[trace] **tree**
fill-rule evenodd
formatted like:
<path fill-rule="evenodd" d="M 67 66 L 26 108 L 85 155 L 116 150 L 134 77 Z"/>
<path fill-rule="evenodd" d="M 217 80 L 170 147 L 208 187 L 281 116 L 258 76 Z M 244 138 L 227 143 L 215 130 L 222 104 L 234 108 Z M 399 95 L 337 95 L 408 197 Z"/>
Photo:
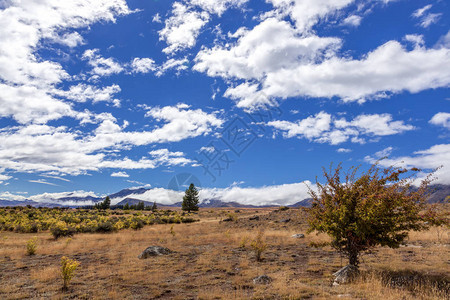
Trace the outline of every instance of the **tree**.
<path fill-rule="evenodd" d="M 102 208 L 105 209 L 109 209 L 111 204 L 111 201 L 108 195 L 103 202 L 102 204 Z"/>
<path fill-rule="evenodd" d="M 197 211 L 199 210 L 198 203 L 199 202 L 198 191 L 192 182 L 189 187 L 185 192 L 185 194 L 183 198 L 182 206 L 182 210 L 187 211 L 190 213 L 190 211 Z"/>
<path fill-rule="evenodd" d="M 136 210 L 143 210 L 145 209 L 145 205 L 143 201 L 139 201 L 137 205 L 136 206 Z"/>
<path fill-rule="evenodd" d="M 156 211 L 157 210 L 157 206 L 156 202 L 154 202 L 151 209 L 152 211 Z"/>
<path fill-rule="evenodd" d="M 352 167 L 341 181 L 341 163 L 334 171 L 331 165 L 328 173 L 324 167 L 323 172 L 327 184 L 323 185 L 317 182 L 317 193 L 310 188 L 309 192 L 313 200 L 309 213 L 308 222 L 310 226 L 309 232 L 315 231 L 327 233 L 332 239 L 331 246 L 348 256 L 349 265 L 358 267 L 360 253 L 378 245 L 398 248 L 408 235 L 408 231 L 412 230 L 416 231 L 428 228 L 433 217 L 426 206 L 426 189 L 431 180 L 431 175 L 421 181 L 419 188 L 413 188 L 414 174 L 421 171 L 415 168 L 409 170 L 404 168 L 394 167 L 381 169 L 376 162 L 369 170 L 358 177 L 359 168 Z"/>
<path fill-rule="evenodd" d="M 129 210 L 130 209 L 128 201 L 124 206 L 123 209 L 125 210 Z"/>

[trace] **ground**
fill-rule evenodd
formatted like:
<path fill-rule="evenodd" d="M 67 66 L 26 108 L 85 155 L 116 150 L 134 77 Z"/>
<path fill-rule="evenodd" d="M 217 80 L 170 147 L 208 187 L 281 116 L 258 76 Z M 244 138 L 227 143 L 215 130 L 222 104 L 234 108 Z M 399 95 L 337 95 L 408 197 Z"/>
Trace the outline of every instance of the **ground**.
<path fill-rule="evenodd" d="M 22 299 L 26 298 L 59 299 L 79 298 L 84 299 L 378 299 L 450 299 L 450 232 L 442 228 L 433 228 L 426 232 L 411 233 L 406 245 L 398 249 L 377 248 L 361 258 L 361 277 L 349 285 L 332 286 L 332 273 L 346 264 L 345 260 L 329 246 L 323 246 L 328 240 L 326 235 L 306 234 L 307 228 L 304 209 L 290 209 L 281 211 L 274 208 L 254 209 L 228 209 L 201 209 L 198 215 L 200 222 L 185 224 L 163 224 L 147 226 L 140 230 L 123 230 L 116 233 L 98 234 L 78 234 L 70 238 L 55 239 L 47 232 L 28 234 L 9 232 L 0 232 L 0 299 Z M 80 265 L 66 292 L 62 290 L 60 263 L 62 255 L 77 260 Z M 169 255 L 140 260 L 136 258 L 147 246 L 160 245 L 176 251 Z M 267 248 L 262 255 L 262 261 L 257 261 L 250 244 L 260 230 L 264 230 L 264 238 Z M 26 255 L 26 242 L 36 236 L 38 238 L 36 255 Z M 252 279 L 264 273 L 274 279 L 269 285 L 254 284 Z M 291 237 L 297 233 L 304 233 L 307 237 L 300 239 Z M 250 220 L 254 215 L 259 215 L 259 220 Z"/>

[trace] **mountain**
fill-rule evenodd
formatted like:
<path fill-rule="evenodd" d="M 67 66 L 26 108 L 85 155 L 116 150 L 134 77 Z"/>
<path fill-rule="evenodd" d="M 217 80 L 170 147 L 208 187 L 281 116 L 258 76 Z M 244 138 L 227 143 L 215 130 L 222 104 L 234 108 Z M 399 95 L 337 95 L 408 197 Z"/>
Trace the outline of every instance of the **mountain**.
<path fill-rule="evenodd" d="M 134 188 L 129 189 L 124 189 L 116 193 L 110 195 L 108 196 L 112 199 L 119 198 L 124 198 L 130 195 L 135 195 L 142 194 L 149 190 L 151 190 L 147 188 Z"/>
<path fill-rule="evenodd" d="M 64 206 L 73 207 L 83 206 L 88 202 L 94 203 L 102 201 L 105 198 L 89 196 L 84 197 L 74 196 L 67 196 L 53 199 L 46 199 L 45 202 L 38 202 L 27 199 L 23 201 L 0 199 L 0 206 L 24 206 L 29 205 L 37 207 L 39 206 L 54 207 Z M 118 202 L 117 205 L 125 205 L 128 201 L 129 205 L 136 204 L 143 201 L 146 206 L 150 206 L 153 205 L 153 201 L 144 201 L 138 198 L 139 196 L 152 189 L 146 188 L 132 188 L 130 189 L 124 189 L 108 196 L 112 199 L 123 199 Z M 444 203 L 450 195 L 450 185 L 436 184 L 430 186 L 430 194 L 428 198 L 428 203 Z M 201 207 L 209 208 L 224 207 L 237 208 L 268 207 L 266 206 L 247 205 L 242 204 L 237 201 L 229 202 L 225 202 L 218 199 L 205 199 L 198 205 Z M 287 206 L 292 207 L 310 206 L 312 199 L 308 198 L 294 204 Z M 181 207 L 181 201 L 170 205 L 164 204 L 157 203 L 158 207 Z"/>

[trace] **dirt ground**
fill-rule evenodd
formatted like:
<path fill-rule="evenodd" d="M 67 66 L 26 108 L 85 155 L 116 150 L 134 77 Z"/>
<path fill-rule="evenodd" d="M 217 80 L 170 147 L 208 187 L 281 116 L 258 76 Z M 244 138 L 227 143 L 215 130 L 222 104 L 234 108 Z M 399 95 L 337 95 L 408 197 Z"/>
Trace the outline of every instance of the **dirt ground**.
<path fill-rule="evenodd" d="M 377 248 L 362 257 L 360 278 L 351 284 L 332 286 L 333 273 L 346 264 L 345 260 L 329 246 L 324 246 L 328 240 L 326 235 L 306 234 L 307 228 L 304 211 L 300 209 L 277 210 L 273 208 L 255 209 L 229 209 L 202 209 L 199 213 L 200 222 L 187 224 L 171 224 L 147 226 L 138 231 L 128 230 L 107 234 L 79 234 L 72 237 L 54 240 L 48 232 L 33 234 L 23 234 L 8 232 L 0 232 L 0 299 L 172 299 L 408 299 L 450 299 L 450 238 L 448 230 L 441 228 L 433 228 L 428 232 L 411 233 L 406 245 L 398 249 Z M 77 260 L 80 264 L 67 292 L 62 290 L 60 263 L 62 255 Z M 136 257 L 146 248 L 153 245 L 164 246 L 174 251 L 171 255 L 154 257 L 141 260 Z M 262 254 L 262 261 L 257 261 L 251 244 L 260 230 L 264 231 L 263 239 L 267 247 Z M 37 253 L 31 256 L 26 254 L 26 242 L 33 237 L 37 237 Z M 273 279 L 269 284 L 255 284 L 252 279 L 264 273 Z M 304 233 L 306 238 L 292 238 L 297 233 Z"/>

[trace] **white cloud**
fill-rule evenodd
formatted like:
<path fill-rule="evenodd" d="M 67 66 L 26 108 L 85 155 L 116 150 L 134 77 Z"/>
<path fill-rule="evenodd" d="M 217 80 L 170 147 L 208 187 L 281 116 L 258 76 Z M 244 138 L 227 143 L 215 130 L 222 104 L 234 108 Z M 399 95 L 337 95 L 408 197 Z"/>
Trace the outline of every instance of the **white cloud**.
<path fill-rule="evenodd" d="M 450 29 L 447 34 L 440 37 L 437 43 L 436 42 L 436 47 L 439 48 L 450 48 Z"/>
<path fill-rule="evenodd" d="M 155 62 L 153 59 L 147 58 L 134 58 L 131 64 L 132 68 L 132 72 L 137 73 L 147 73 L 155 71 L 157 67 L 156 68 Z"/>
<path fill-rule="evenodd" d="M 393 150 L 393 147 L 386 147 L 386 148 L 375 153 L 374 152 L 374 157 L 378 159 L 384 158 L 385 157 L 389 157 L 391 154 Z"/>
<path fill-rule="evenodd" d="M 130 176 L 125 172 L 114 172 L 109 176 L 114 177 L 120 177 L 127 178 Z"/>
<path fill-rule="evenodd" d="M 56 184 L 52 183 L 45 181 L 47 180 L 41 179 L 37 179 L 39 180 L 29 180 L 27 181 L 33 183 L 46 184 L 44 185 L 59 186 Z"/>
<path fill-rule="evenodd" d="M 415 43 L 414 49 L 409 50 L 400 42 L 391 40 L 359 58 L 352 58 L 338 54 L 342 44 L 342 39 L 331 37 L 319 37 L 312 31 L 298 29 L 311 27 L 322 17 L 343 7 L 353 1 L 295 1 L 273 0 L 275 6 L 303 25 L 299 27 L 293 26 L 290 22 L 282 20 L 278 13 L 273 17 L 267 17 L 252 29 L 242 28 L 228 35 L 230 39 L 227 44 L 217 43 L 212 47 L 202 49 L 196 56 L 193 69 L 213 77 L 221 77 L 230 85 L 224 96 L 236 100 L 237 106 L 249 110 L 277 103 L 274 99 L 284 99 L 294 97 L 332 98 L 337 97 L 345 101 L 363 101 L 388 97 L 392 94 L 404 92 L 417 93 L 426 89 L 445 88 L 450 85 L 450 50 L 441 43 L 434 49 L 425 48 L 419 35 L 409 35 L 404 38 Z M 297 17 L 307 13 L 305 18 Z"/>
<path fill-rule="evenodd" d="M 242 7 L 246 2 L 247 4 L 248 0 L 190 0 L 189 2 L 191 5 L 196 6 L 212 14 L 216 14 L 220 16 L 227 10 L 232 7 Z"/>
<path fill-rule="evenodd" d="M 353 0 L 267 0 L 270 2 L 279 10 L 281 14 L 289 15 L 291 19 L 295 21 L 296 28 L 302 32 L 308 31 L 322 19 L 344 8 L 355 1 Z"/>
<path fill-rule="evenodd" d="M 351 15 L 347 17 L 342 21 L 342 25 L 351 26 L 355 27 L 359 26 L 362 20 L 362 17 L 357 15 Z"/>
<path fill-rule="evenodd" d="M 189 60 L 187 58 L 177 59 L 171 58 L 164 62 L 162 65 L 158 66 L 157 70 L 155 74 L 155 75 L 159 77 L 166 73 L 169 70 L 175 70 L 178 74 L 182 71 L 188 69 Z"/>
<path fill-rule="evenodd" d="M 420 8 L 413 12 L 412 16 L 418 18 L 422 16 L 430 9 L 431 9 L 432 5 L 430 4 L 425 6 L 421 8 Z"/>
<path fill-rule="evenodd" d="M 113 58 L 106 58 L 102 57 L 99 53 L 100 49 L 89 49 L 84 52 L 82 58 L 88 61 L 88 64 L 92 67 L 91 74 L 102 76 L 107 76 L 120 73 L 124 71 L 124 67 Z"/>
<path fill-rule="evenodd" d="M 160 14 L 158 13 L 154 15 L 152 19 L 152 22 L 158 23 L 162 23 Z"/>
<path fill-rule="evenodd" d="M 435 114 L 429 122 L 430 123 L 434 125 L 441 126 L 450 130 L 450 113 L 442 112 L 438 112 L 440 113 Z"/>
<path fill-rule="evenodd" d="M 99 21 L 115 22 L 117 16 L 124 15 L 131 13 L 124 0 L 105 0 L 93 1 L 85 0 L 63 1 L 54 0 L 28 1 L 9 1 L 4 3 L 3 8 L 0 12 L 0 35 L 1 39 L 0 48 L 0 117 L 11 117 L 20 123 L 44 123 L 66 116 L 73 117 L 77 116 L 70 105 L 59 99 L 53 97 L 54 87 L 71 77 L 58 62 L 47 60 L 35 54 L 48 42 L 62 43 L 70 47 L 76 47 L 84 42 L 82 36 L 75 30 L 85 28 Z"/>
<path fill-rule="evenodd" d="M 355 143 L 365 143 L 363 136 L 384 136 L 397 134 L 414 129 L 413 125 L 407 125 L 402 121 L 392 121 L 392 115 L 386 114 L 360 115 L 348 122 L 345 118 L 338 119 L 333 117 L 330 114 L 323 112 L 317 114 L 295 122 L 277 120 L 269 122 L 267 125 L 271 126 L 283 132 L 284 138 L 293 138 L 291 137 L 305 138 L 311 141 L 322 143 L 329 143 L 333 145 L 340 144 L 349 140 Z"/>
<path fill-rule="evenodd" d="M 224 202 L 236 202 L 247 205 L 274 205 L 274 206 L 294 204 L 310 197 L 308 193 L 308 186 L 314 189 L 315 185 L 308 181 L 303 181 L 305 182 L 259 187 L 240 187 L 234 184 L 227 188 L 201 188 L 199 192 L 200 203 L 209 200 L 220 200 Z M 153 188 L 142 194 L 136 194 L 128 195 L 128 197 L 151 202 L 155 201 L 159 203 L 169 205 L 182 201 L 184 191 L 175 191 L 162 188 Z M 110 201 L 115 204 L 125 199 L 123 198 L 114 198 Z"/>
<path fill-rule="evenodd" d="M 423 35 L 413 34 L 407 34 L 409 35 L 405 35 L 404 39 L 407 41 L 411 42 L 416 47 L 420 47 L 424 45 L 425 44 L 424 42 Z"/>
<path fill-rule="evenodd" d="M 193 11 L 190 7 L 180 2 L 174 2 L 172 10 L 172 16 L 165 21 L 165 27 L 159 32 L 160 36 L 160 40 L 164 40 L 168 46 L 162 51 L 167 54 L 172 54 L 185 49 L 193 47 L 196 43 L 196 39 L 199 34 L 201 29 L 209 20 L 209 14 L 206 12 Z"/>
<path fill-rule="evenodd" d="M 114 98 L 114 95 L 120 92 L 121 88 L 115 84 L 101 88 L 88 84 L 80 83 L 81 84 L 71 86 L 68 91 L 55 90 L 55 94 L 74 101 L 77 102 L 85 102 L 89 100 L 95 103 L 103 101 L 108 102 L 113 102 L 118 99 Z"/>
<path fill-rule="evenodd" d="M 21 172 L 55 172 L 59 174 L 69 174 L 76 175 L 105 168 L 136 169 L 155 168 L 162 164 L 186 164 L 191 162 L 185 158 L 180 156 L 179 152 L 162 154 L 155 158 L 143 157 L 137 160 L 133 160 L 127 157 L 119 158 L 116 152 L 129 149 L 133 147 L 157 143 L 174 142 L 211 133 L 213 129 L 222 126 L 224 121 L 218 118 L 215 113 L 207 113 L 199 109 L 194 110 L 183 104 L 172 106 L 147 108 L 147 117 L 151 117 L 161 123 L 150 131 L 125 131 L 125 126 L 119 126 L 116 119 L 109 114 L 97 115 L 98 119 L 92 121 L 101 123 L 90 133 L 71 130 L 63 126 L 33 125 L 4 128 L 0 133 L 0 164 L 3 168 L 15 170 Z"/>
<path fill-rule="evenodd" d="M 352 150 L 347 148 L 338 148 L 336 151 L 339 153 L 348 153 L 352 152 Z"/>
<path fill-rule="evenodd" d="M 178 165 L 183 166 L 194 163 L 194 161 L 186 158 L 184 156 L 186 155 L 182 152 L 171 152 L 167 149 L 157 149 L 159 150 L 154 150 L 148 153 L 154 158 L 154 159 L 157 164 L 160 165 L 173 166 Z"/>
<path fill-rule="evenodd" d="M 414 152 L 412 156 L 404 156 L 381 160 L 380 163 L 383 166 L 388 167 L 393 165 L 398 166 L 403 166 L 409 168 L 415 167 L 426 170 L 432 170 L 441 166 L 443 167 L 436 171 L 434 176 L 438 179 L 432 183 L 448 184 L 450 181 L 450 144 L 440 144 L 432 146 L 428 149 Z M 424 171 L 419 176 L 417 183 L 427 175 Z M 369 162 L 374 162 L 376 159 L 369 156 L 364 159 Z"/>
<path fill-rule="evenodd" d="M 424 28 L 426 28 L 435 23 L 437 23 L 442 15 L 442 13 L 431 13 L 428 11 L 432 8 L 431 4 L 416 10 L 412 15 L 413 17 L 421 19 L 419 25 Z"/>

